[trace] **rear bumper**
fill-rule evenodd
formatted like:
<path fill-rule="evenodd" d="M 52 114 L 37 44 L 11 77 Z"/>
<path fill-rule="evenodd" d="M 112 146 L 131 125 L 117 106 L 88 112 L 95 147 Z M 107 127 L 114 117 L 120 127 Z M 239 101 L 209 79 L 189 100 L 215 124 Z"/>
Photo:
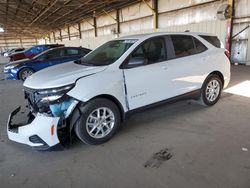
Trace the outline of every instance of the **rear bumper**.
<path fill-rule="evenodd" d="M 7 127 L 8 138 L 13 141 L 31 146 L 32 147 L 37 150 L 42 150 L 57 149 L 60 144 L 57 133 L 57 128 L 59 120 L 59 117 L 48 117 L 41 114 L 37 114 L 37 115 L 33 120 L 33 121 L 27 124 L 13 124 L 12 121 L 14 116 L 20 111 L 20 107 L 19 107 L 13 111 L 9 116 Z"/>

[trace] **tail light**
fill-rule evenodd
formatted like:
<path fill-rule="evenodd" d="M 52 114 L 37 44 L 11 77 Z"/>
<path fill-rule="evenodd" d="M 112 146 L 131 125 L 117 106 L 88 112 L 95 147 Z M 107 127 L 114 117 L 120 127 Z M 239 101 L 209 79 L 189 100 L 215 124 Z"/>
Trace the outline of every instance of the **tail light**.
<path fill-rule="evenodd" d="M 231 56 L 230 58 L 231 55 L 229 51 L 227 50 L 224 52 L 228 59 L 230 60 Z"/>

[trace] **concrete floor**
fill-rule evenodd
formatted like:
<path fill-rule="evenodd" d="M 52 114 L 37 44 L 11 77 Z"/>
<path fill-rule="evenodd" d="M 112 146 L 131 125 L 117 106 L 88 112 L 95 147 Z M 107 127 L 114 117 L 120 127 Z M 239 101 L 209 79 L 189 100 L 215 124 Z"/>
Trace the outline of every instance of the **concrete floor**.
<path fill-rule="evenodd" d="M 203 188 L 225 187 L 230 188 L 250 188 L 250 99 L 250 98 L 224 93 L 221 99 L 215 106 L 207 108 L 191 101 L 185 101 L 152 109 L 134 115 L 125 123 L 120 131 L 111 141 L 100 146 L 88 146 L 78 142 L 74 143 L 70 148 L 59 152 L 40 152 L 34 151 L 30 147 L 9 141 L 6 134 L 6 125 L 8 114 L 14 107 L 23 102 L 22 86 L 20 82 L 12 81 L 0 81 L 0 102 L 1 106 L 0 119 L 0 187 L 33 187 L 82 187 L 86 188 L 91 187 L 122 187 L 126 188 L 131 187 L 163 187 L 178 188 L 182 187 Z M 250 67 L 237 66 L 232 68 L 232 79 L 231 86 L 246 80 L 250 80 Z M 145 167 L 147 161 L 152 162 L 151 155 L 167 147 L 172 155 L 171 159 L 159 164 L 158 168 L 153 165 Z M 249 151 L 243 151 L 242 148 L 248 148 Z"/>

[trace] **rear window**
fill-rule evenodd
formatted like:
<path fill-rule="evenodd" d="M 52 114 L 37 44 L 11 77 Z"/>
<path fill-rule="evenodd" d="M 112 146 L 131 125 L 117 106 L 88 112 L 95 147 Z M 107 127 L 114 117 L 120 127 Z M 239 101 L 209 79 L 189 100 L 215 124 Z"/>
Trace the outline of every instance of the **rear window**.
<path fill-rule="evenodd" d="M 217 38 L 219 37 L 213 36 L 199 35 L 200 37 L 204 39 L 208 42 L 214 46 L 218 48 L 222 48 L 222 46 L 220 40 Z"/>

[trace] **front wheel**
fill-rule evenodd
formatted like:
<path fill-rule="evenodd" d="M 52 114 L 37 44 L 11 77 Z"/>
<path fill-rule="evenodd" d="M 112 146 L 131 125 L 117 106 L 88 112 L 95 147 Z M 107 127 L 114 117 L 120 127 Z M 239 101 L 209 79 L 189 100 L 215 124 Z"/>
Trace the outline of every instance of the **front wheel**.
<path fill-rule="evenodd" d="M 74 128 L 77 136 L 80 140 L 87 144 L 94 145 L 98 145 L 103 143 L 107 141 L 112 138 L 118 129 L 119 129 L 121 120 L 120 113 L 118 107 L 111 101 L 106 99 L 98 98 L 100 99 L 95 99 L 89 102 L 85 105 L 81 107 L 80 108 L 82 114 L 80 118 L 76 123 Z"/>
<path fill-rule="evenodd" d="M 223 85 L 222 86 L 222 82 L 219 76 L 212 74 L 208 76 L 208 77 L 204 83 L 202 87 L 200 100 L 203 105 L 207 106 L 211 106 L 217 103 L 220 97 Z"/>

